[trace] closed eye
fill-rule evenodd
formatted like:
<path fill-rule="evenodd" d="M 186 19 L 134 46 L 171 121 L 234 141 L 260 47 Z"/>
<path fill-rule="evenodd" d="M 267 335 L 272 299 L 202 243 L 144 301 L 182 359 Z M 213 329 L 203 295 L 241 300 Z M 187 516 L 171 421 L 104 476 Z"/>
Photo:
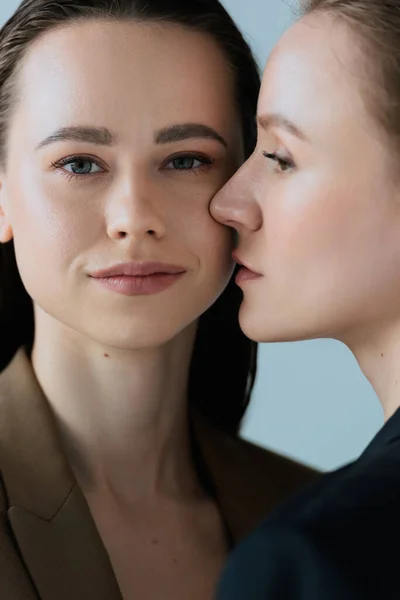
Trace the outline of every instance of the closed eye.
<path fill-rule="evenodd" d="M 263 152 L 264 157 L 276 163 L 276 164 L 278 168 L 279 172 L 285 172 L 291 169 L 295 166 L 293 161 L 291 159 L 282 157 L 280 156 L 276 153 L 271 153 Z"/>

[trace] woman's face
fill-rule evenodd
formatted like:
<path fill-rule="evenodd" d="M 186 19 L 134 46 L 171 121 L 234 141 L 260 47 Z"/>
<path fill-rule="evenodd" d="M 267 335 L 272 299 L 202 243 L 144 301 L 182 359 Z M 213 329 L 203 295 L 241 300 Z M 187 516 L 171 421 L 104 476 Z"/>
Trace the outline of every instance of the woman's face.
<path fill-rule="evenodd" d="M 209 214 L 210 199 L 235 171 L 242 159 L 241 133 L 234 101 L 234 84 L 223 55 L 211 38 L 176 26 L 114 22 L 87 22 L 51 31 L 39 38 L 28 51 L 18 78 L 16 107 L 11 117 L 7 153 L 7 167 L 1 178 L 0 206 L 1 242 L 13 237 L 20 274 L 29 294 L 41 309 L 69 328 L 114 347 L 142 347 L 165 343 L 199 317 L 223 291 L 233 271 L 230 230 L 215 222 Z M 108 280 L 91 277 L 96 271 L 127 262 L 136 269 L 151 261 L 177 266 L 181 275 Z"/>
<path fill-rule="evenodd" d="M 240 314 L 241 325 L 247 335 L 259 341 L 282 341 L 331 336 L 346 341 L 365 334 L 365 329 L 400 316 L 400 189 L 394 178 L 394 154 L 378 125 L 369 114 L 364 102 L 364 85 L 370 79 L 356 53 L 355 37 L 345 27 L 326 15 L 305 17 L 287 32 L 274 50 L 266 67 L 258 109 L 258 144 L 255 152 L 212 202 L 211 212 L 216 219 L 237 229 L 240 241 L 236 252 L 238 260 L 259 275 L 243 270 L 237 279 L 245 294 Z"/>

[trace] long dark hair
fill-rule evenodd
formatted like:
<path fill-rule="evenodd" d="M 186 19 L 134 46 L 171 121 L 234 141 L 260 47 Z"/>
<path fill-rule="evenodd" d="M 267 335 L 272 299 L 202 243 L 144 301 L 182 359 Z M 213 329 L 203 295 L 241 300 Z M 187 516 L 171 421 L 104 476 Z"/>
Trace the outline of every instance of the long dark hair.
<path fill-rule="evenodd" d="M 89 19 L 152 21 L 172 23 L 204 33 L 214 39 L 226 57 L 227 65 L 235 76 L 237 105 L 242 125 L 246 158 L 253 152 L 256 139 L 255 115 L 260 82 L 258 69 L 250 49 L 232 20 L 218 0 L 98 0 L 24 0 L 0 32 L 0 161 L 5 167 L 7 150 L 7 130 L 13 106 L 13 95 L 17 70 L 25 53 L 33 41 L 41 34 L 61 25 Z M 241 293 L 232 280 L 216 303 L 201 317 L 192 359 L 189 382 L 189 401 L 202 411 L 204 415 L 224 431 L 236 434 L 249 401 L 256 371 L 257 345 L 245 337 L 238 325 L 238 311 L 241 300 Z M 21 345 L 32 347 L 34 334 L 33 306 L 20 278 L 15 258 L 13 241 L 0 246 L 0 369 L 6 365 Z"/>

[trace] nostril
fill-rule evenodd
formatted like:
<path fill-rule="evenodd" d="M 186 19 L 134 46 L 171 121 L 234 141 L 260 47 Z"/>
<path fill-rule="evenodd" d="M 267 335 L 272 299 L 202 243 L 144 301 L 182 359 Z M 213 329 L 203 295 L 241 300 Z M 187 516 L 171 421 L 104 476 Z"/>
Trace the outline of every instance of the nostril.
<path fill-rule="evenodd" d="M 152 236 L 154 236 L 156 232 L 153 230 L 148 230 L 147 233 Z"/>

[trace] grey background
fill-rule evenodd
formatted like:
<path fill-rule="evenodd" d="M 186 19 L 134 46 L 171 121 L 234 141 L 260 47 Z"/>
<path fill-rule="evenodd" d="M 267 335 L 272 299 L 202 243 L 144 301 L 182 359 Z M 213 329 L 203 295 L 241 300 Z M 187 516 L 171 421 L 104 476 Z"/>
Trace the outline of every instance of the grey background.
<path fill-rule="evenodd" d="M 259 368 L 254 396 L 242 430 L 243 437 L 323 469 L 331 469 L 355 458 L 363 449 L 383 423 L 383 414 L 375 394 L 370 385 L 361 373 L 353 356 L 342 344 L 327 339 L 289 344 L 265 344 L 260 347 Z M 238 24 L 256 53 L 260 66 L 264 66 L 269 53 L 281 34 L 290 24 L 296 4 L 295 0 L 221 0 Z M 20 2 L 16 0 L 0 0 L 0 24 L 4 23 Z"/>

